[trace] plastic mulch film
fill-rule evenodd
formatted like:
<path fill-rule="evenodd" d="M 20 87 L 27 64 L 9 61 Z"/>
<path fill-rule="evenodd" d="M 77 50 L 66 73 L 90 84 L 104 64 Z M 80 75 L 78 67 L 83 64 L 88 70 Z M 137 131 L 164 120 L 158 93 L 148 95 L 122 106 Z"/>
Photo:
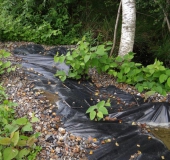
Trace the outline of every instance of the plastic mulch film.
<path fill-rule="evenodd" d="M 155 136 L 150 129 L 149 133 L 145 125 L 151 125 L 154 132 L 154 127 L 166 127 L 169 133 L 167 140 L 169 143 L 170 135 L 170 103 L 164 102 L 145 103 L 143 99 L 139 96 L 127 93 L 113 86 L 97 88 L 89 81 L 85 81 L 79 82 L 68 78 L 63 84 L 59 79 L 54 76 L 57 70 L 64 70 L 67 74 L 70 67 L 64 64 L 54 64 L 53 57 L 57 51 L 60 54 L 66 54 L 66 49 L 60 47 L 47 51 L 45 51 L 41 45 L 30 45 L 28 46 L 22 46 L 14 50 L 15 55 L 24 59 L 22 65 L 27 73 L 31 75 L 31 79 L 34 79 L 35 88 L 44 90 L 53 93 L 57 92 L 60 98 L 55 100 L 59 108 L 54 111 L 59 115 L 62 115 L 65 129 L 71 133 L 87 138 L 92 137 L 97 138 L 96 144 L 99 146 L 92 152 L 94 153 L 88 155 L 88 160 L 126 160 L 130 159 L 147 160 L 160 160 L 161 158 L 170 159 L 170 149 L 163 140 L 158 137 L 165 137 L 163 132 L 159 134 L 162 136 Z M 90 106 L 94 105 L 100 100 L 107 100 L 109 97 L 111 101 L 111 107 L 108 107 L 109 115 L 106 121 L 90 121 L 88 115 L 84 113 Z M 45 56 L 44 53 L 48 53 Z"/>

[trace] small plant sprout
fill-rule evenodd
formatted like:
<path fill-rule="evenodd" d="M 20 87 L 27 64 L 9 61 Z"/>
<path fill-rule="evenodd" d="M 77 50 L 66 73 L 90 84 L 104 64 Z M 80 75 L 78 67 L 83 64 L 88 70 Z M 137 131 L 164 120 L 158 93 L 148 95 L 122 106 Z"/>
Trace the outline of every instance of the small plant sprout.
<path fill-rule="evenodd" d="M 90 106 L 86 112 L 87 114 L 88 112 L 90 116 L 90 120 L 94 120 L 95 119 L 97 121 L 99 121 L 104 118 L 104 116 L 108 115 L 108 111 L 106 107 L 110 107 L 111 106 L 110 101 L 110 100 L 109 98 L 106 102 L 103 100 L 99 102 L 95 105 L 94 106 Z"/>

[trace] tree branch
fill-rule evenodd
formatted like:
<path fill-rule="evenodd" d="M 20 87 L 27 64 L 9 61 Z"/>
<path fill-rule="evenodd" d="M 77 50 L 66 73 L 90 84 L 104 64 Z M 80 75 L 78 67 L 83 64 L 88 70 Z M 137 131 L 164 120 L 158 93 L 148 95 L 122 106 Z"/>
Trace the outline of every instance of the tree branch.
<path fill-rule="evenodd" d="M 120 0 L 120 2 L 117 15 L 115 27 L 114 31 L 114 35 L 112 48 L 110 54 L 110 58 L 112 55 L 115 47 L 116 39 L 117 29 L 120 15 L 121 7 L 122 3 Z"/>

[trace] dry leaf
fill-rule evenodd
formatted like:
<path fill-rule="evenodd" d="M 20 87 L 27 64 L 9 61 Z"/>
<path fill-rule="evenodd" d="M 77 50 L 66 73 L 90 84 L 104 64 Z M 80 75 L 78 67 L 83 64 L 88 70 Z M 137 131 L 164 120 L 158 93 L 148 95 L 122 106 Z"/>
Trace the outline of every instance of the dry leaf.
<path fill-rule="evenodd" d="M 115 145 L 118 146 L 120 145 L 116 142 Z"/>
<path fill-rule="evenodd" d="M 139 143 L 138 145 L 137 143 L 137 147 L 140 147 Z"/>

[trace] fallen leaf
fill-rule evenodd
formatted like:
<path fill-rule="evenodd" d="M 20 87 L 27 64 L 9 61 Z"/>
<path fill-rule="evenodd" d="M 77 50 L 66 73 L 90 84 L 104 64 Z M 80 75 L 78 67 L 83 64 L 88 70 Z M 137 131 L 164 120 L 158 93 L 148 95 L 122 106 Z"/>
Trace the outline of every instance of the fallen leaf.
<path fill-rule="evenodd" d="M 118 146 L 120 145 L 116 142 L 115 145 Z"/>

